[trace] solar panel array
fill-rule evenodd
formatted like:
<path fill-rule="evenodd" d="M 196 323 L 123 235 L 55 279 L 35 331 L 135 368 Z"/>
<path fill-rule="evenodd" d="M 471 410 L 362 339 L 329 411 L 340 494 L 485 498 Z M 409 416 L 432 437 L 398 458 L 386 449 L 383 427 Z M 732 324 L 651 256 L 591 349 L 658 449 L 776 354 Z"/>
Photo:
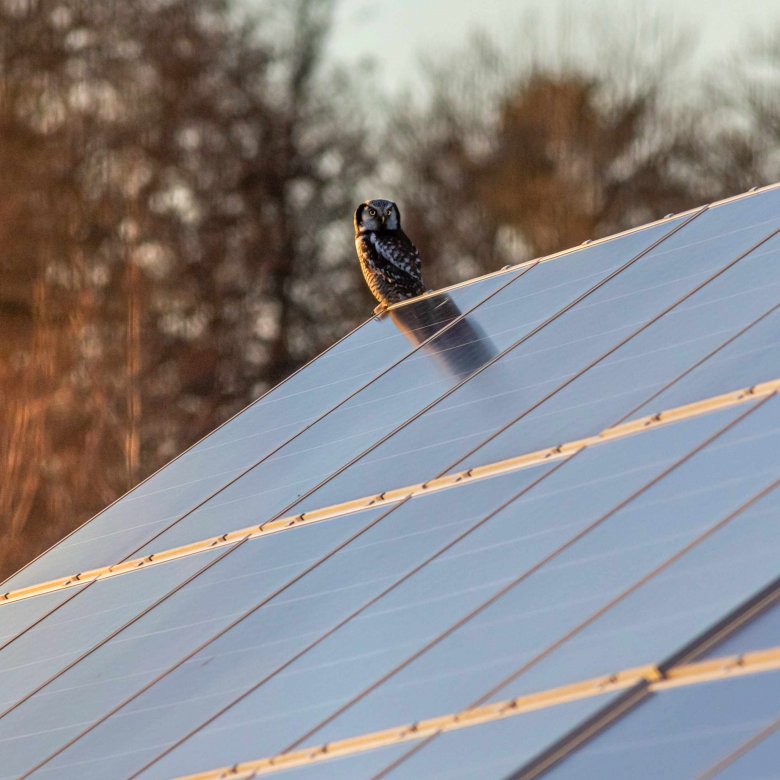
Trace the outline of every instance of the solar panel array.
<path fill-rule="evenodd" d="M 0 597 L 0 778 L 131 778 L 397 778 L 768 777 L 780 763 L 780 325 L 780 187 L 770 187 L 423 297 L 369 321 L 8 580 Z"/>

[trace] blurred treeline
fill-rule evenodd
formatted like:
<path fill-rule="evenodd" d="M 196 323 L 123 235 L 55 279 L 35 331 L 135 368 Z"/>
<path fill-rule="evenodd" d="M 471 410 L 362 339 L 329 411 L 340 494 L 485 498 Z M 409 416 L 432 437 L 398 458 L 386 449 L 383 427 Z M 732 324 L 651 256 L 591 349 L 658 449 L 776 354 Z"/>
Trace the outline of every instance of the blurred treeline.
<path fill-rule="evenodd" d="M 780 178 L 780 93 L 736 71 L 695 105 L 676 96 L 672 64 L 679 42 L 661 43 L 654 61 L 638 65 L 629 47 L 600 40 L 599 69 L 514 56 L 484 40 L 421 72 L 415 96 L 388 98 L 377 92 L 370 65 L 340 71 L 324 57 L 334 11 L 331 0 L 263 2 L 251 23 L 227 0 L 0 0 L 0 575 L 11 572 L 338 338 L 372 312 L 353 253 L 351 215 L 357 201 L 380 194 L 399 199 L 407 230 L 422 249 L 428 286 L 437 287 L 591 239 Z M 765 62 L 780 63 L 768 47 Z"/>

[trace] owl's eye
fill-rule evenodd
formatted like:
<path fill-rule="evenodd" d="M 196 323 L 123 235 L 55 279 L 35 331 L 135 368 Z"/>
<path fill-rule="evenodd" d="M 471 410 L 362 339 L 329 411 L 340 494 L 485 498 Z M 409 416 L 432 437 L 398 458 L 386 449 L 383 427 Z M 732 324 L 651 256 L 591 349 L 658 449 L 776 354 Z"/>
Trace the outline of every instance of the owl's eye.
<path fill-rule="evenodd" d="M 376 216 L 377 213 L 375 209 L 371 208 L 368 210 L 369 216 L 373 217 Z"/>
<path fill-rule="evenodd" d="M 391 215 L 392 209 L 388 209 L 386 212 L 387 217 L 388 216 Z"/>

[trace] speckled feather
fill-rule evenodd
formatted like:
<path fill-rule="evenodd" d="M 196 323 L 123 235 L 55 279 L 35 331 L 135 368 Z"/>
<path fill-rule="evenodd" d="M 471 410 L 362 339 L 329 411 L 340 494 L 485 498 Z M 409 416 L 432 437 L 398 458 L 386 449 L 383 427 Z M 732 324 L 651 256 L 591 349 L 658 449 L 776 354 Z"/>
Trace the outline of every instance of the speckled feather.
<path fill-rule="evenodd" d="M 416 248 L 400 227 L 374 230 L 362 228 L 356 223 L 356 249 L 364 277 L 375 298 L 382 304 L 390 304 L 422 294 L 426 291 L 421 276 L 421 263 L 419 254 Z M 385 201 L 370 201 L 377 204 L 390 203 Z"/>

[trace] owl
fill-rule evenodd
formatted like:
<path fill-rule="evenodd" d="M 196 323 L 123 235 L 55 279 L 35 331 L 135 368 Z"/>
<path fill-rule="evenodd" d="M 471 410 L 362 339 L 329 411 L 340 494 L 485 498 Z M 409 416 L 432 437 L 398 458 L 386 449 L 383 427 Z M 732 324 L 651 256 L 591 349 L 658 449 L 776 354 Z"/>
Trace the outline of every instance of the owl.
<path fill-rule="evenodd" d="M 417 249 L 401 228 L 399 208 L 391 200 L 375 199 L 363 203 L 356 209 L 354 220 L 356 249 L 364 277 L 373 295 L 381 303 L 374 311 L 379 314 L 389 305 L 426 292 L 421 276 L 421 262 Z"/>

